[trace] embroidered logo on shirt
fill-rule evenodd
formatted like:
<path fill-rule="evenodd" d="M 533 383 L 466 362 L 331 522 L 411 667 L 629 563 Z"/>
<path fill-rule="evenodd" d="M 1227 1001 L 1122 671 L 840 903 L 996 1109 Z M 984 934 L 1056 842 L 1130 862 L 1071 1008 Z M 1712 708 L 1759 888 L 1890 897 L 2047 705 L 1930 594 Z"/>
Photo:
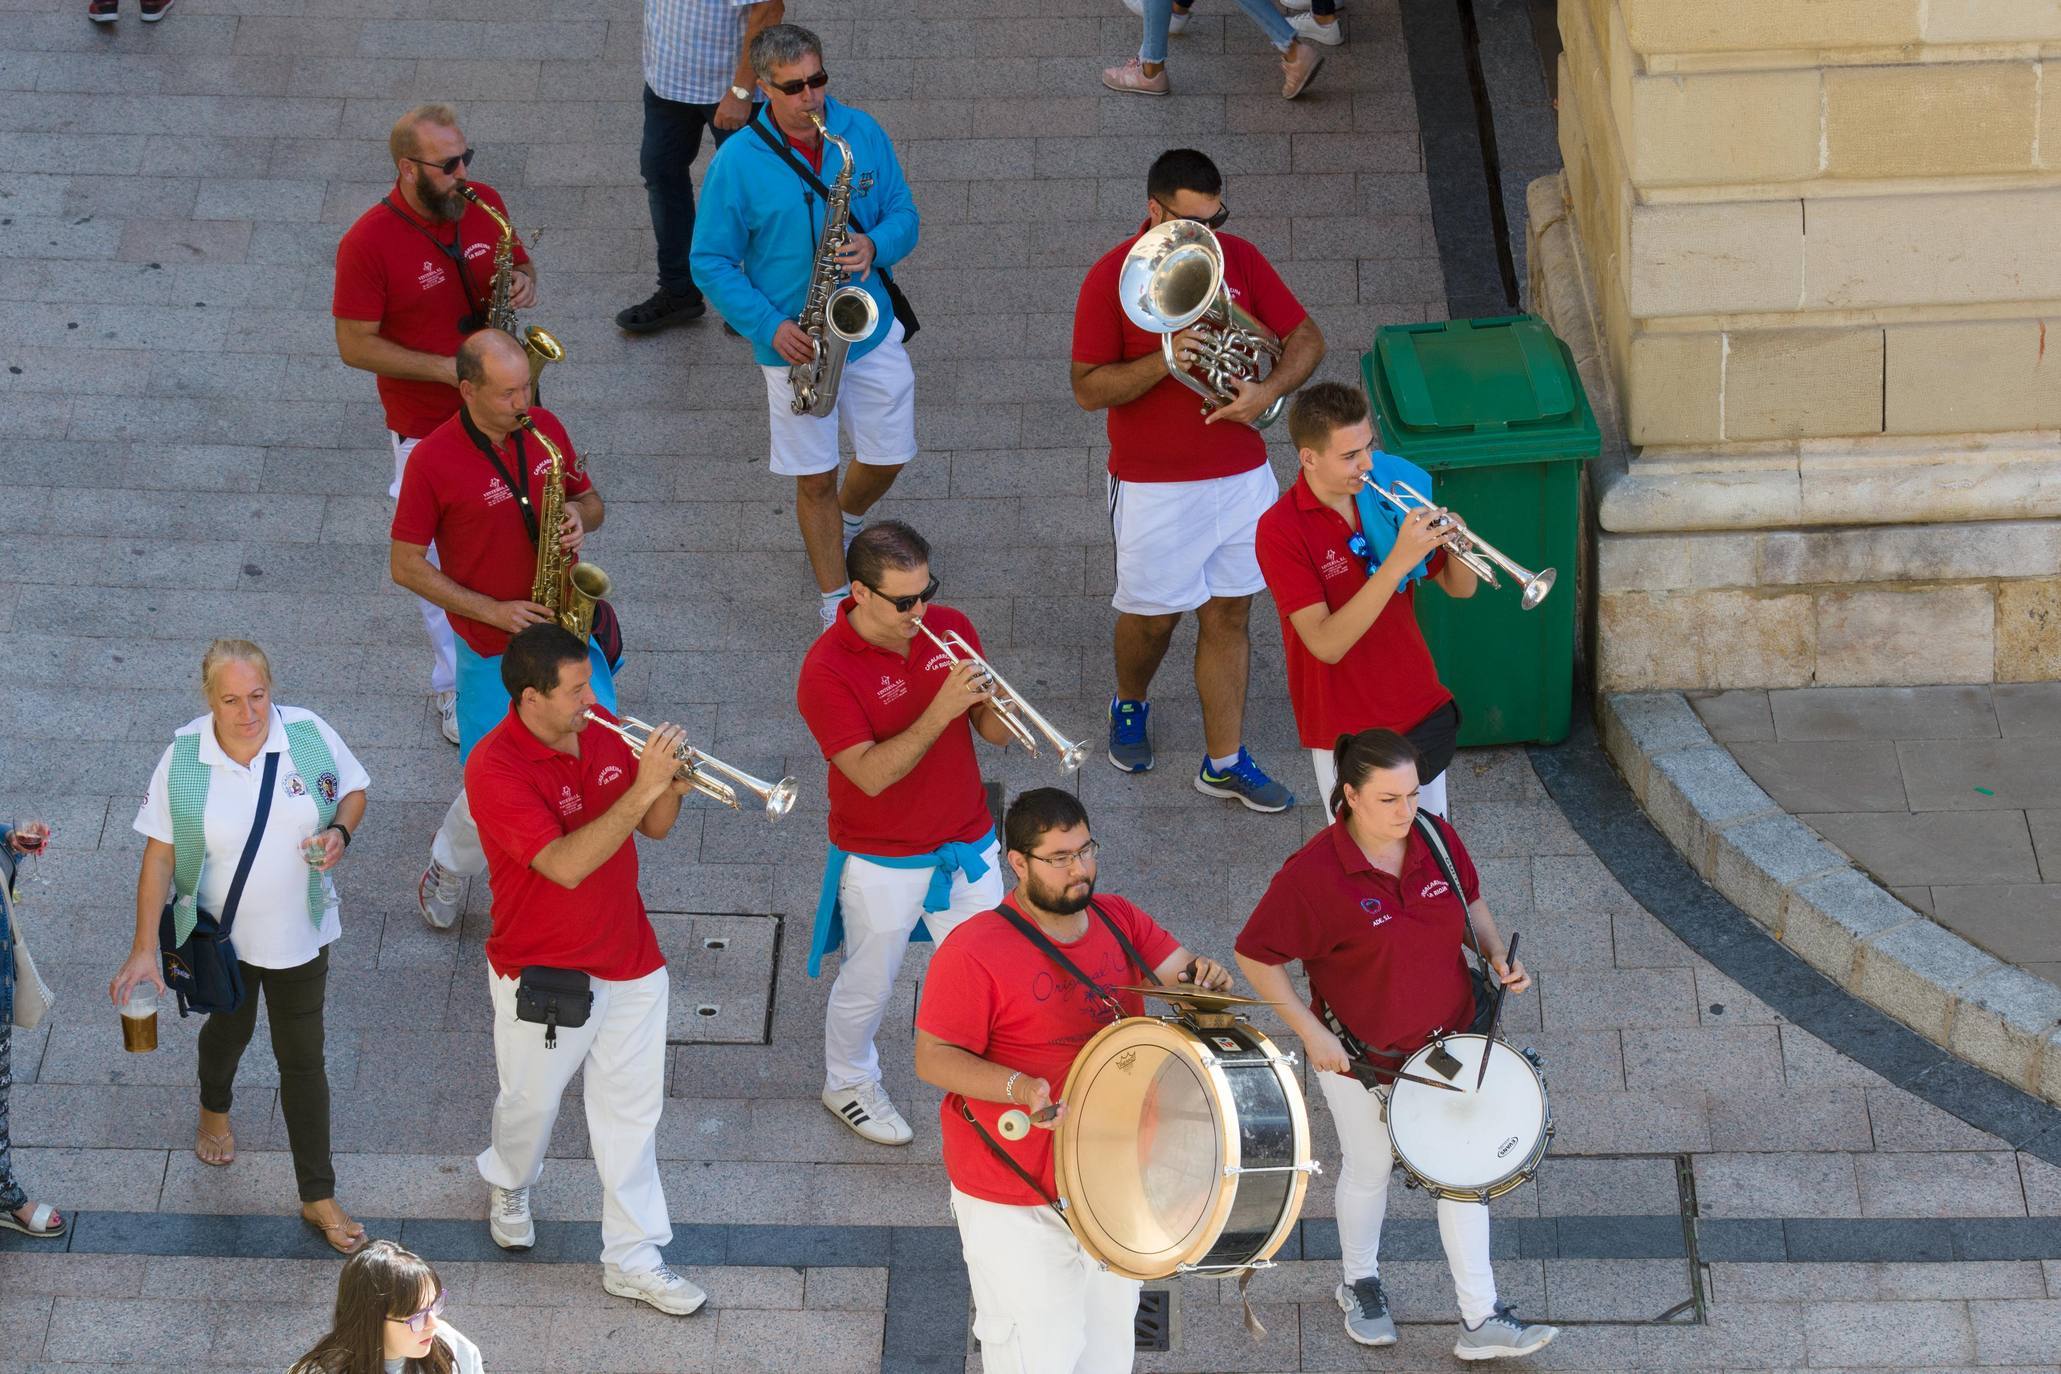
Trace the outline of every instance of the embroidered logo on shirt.
<path fill-rule="evenodd" d="M 299 797 L 307 795 L 307 789 L 298 772 L 288 774 L 282 784 L 283 790 L 288 796 Z"/>
<path fill-rule="evenodd" d="M 1420 896 L 1427 899 L 1434 898 L 1445 895 L 1451 890 L 1448 884 L 1440 879 L 1434 879 L 1421 889 Z"/>
<path fill-rule="evenodd" d="M 485 505 L 492 507 L 512 499 L 512 493 L 499 476 L 490 478 L 484 493 Z"/>
<path fill-rule="evenodd" d="M 1392 919 L 1391 914 L 1382 912 L 1381 908 L 1382 904 L 1380 898 L 1369 897 L 1360 899 L 1361 910 L 1373 918 L 1370 922 L 1370 928 L 1376 928 Z"/>
<path fill-rule="evenodd" d="M 881 704 L 889 704 L 905 695 L 908 689 L 906 682 L 888 675 L 882 675 L 877 696 Z"/>
<path fill-rule="evenodd" d="M 335 773 L 324 771 L 316 780 L 317 791 L 324 802 L 334 803 L 338 797 L 339 779 Z"/>
<path fill-rule="evenodd" d="M 953 661 L 950 656 L 941 650 L 926 660 L 922 667 L 925 672 L 949 671 Z"/>
<path fill-rule="evenodd" d="M 487 255 L 490 251 L 489 245 L 483 242 L 467 245 L 464 254 L 465 258 L 469 260 L 476 259 Z M 531 237 L 533 242 L 535 236 L 533 232 Z"/>
<path fill-rule="evenodd" d="M 1320 575 L 1326 579 L 1348 575 L 1351 570 L 1351 564 L 1335 549 L 1327 547 L 1320 568 Z"/>
<path fill-rule="evenodd" d="M 605 785 L 617 780 L 623 775 L 623 771 L 618 765 L 607 765 L 602 769 L 597 778 L 597 785 Z"/>
<path fill-rule="evenodd" d="M 570 787 L 562 785 L 557 805 L 561 815 L 569 816 L 578 812 L 582 809 L 582 803 L 580 797 L 574 793 Z"/>
<path fill-rule="evenodd" d="M 423 260 L 422 269 L 418 277 L 418 286 L 426 291 L 440 285 L 447 279 L 444 269 L 439 265 L 429 260 Z"/>

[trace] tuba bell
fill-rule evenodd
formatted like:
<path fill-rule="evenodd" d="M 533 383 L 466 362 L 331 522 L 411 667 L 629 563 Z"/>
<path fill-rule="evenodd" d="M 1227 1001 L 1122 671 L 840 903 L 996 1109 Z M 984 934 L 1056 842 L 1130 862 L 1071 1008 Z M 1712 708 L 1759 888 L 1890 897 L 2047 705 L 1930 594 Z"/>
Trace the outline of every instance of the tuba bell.
<path fill-rule="evenodd" d="M 1233 381 L 1258 381 L 1282 355 L 1282 344 L 1273 331 L 1236 304 L 1223 286 L 1224 254 L 1214 232 L 1194 220 L 1171 219 L 1144 233 L 1127 253 L 1119 269 L 1119 299 L 1128 318 L 1141 329 L 1161 335 L 1163 353 L 1170 374 L 1208 401 L 1205 413 L 1236 399 Z M 1201 355 L 1186 367 L 1175 358 L 1174 336 L 1186 329 L 1196 341 Z M 1255 429 L 1264 429 L 1278 418 L 1289 398 L 1278 398 L 1250 422 Z"/>

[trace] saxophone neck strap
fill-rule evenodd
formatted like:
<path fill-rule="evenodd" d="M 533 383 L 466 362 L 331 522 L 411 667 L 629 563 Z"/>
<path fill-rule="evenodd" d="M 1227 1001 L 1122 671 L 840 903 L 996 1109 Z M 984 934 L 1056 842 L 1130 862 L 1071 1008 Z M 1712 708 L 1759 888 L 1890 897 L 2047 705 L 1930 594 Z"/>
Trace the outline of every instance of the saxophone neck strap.
<path fill-rule="evenodd" d="M 462 404 L 457 412 L 462 426 L 475 447 L 483 454 L 514 496 L 527 533 L 533 544 L 539 539 L 538 517 L 530 498 L 527 480 L 520 480 L 510 470 L 493 445 L 475 423 L 466 408 Z M 526 479 L 528 468 L 521 429 L 516 429 L 510 437 L 516 459 Z"/>
<path fill-rule="evenodd" d="M 755 118 L 749 123 L 752 129 L 827 206 L 830 200 L 830 192 L 821 178 L 798 156 L 786 138 L 770 127 L 770 105 L 761 105 L 766 123 Z M 861 233 L 867 232 L 866 226 L 858 220 L 856 207 L 848 204 L 847 217 L 853 229 Z M 888 274 L 885 268 L 876 268 L 885 278 Z M 870 182 L 870 172 L 865 179 Z"/>
<path fill-rule="evenodd" d="M 481 310 L 474 296 L 466 270 L 462 229 L 462 217 L 452 225 L 453 239 L 449 244 L 440 239 L 414 215 L 395 203 L 394 193 L 390 192 L 381 203 L 400 220 L 412 228 L 452 261 L 457 281 L 465 300 L 470 317 L 480 317 Z"/>

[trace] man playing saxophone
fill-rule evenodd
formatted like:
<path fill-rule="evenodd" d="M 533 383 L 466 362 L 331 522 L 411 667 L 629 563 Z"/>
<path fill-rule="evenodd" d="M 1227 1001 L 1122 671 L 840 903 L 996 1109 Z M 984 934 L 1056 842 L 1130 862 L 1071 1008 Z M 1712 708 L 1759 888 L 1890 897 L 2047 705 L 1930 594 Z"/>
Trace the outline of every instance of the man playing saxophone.
<path fill-rule="evenodd" d="M 751 342 L 767 386 L 773 473 L 797 479 L 797 520 L 820 597 L 822 625 L 828 628 L 848 590 L 841 554 L 916 449 L 913 374 L 903 342 L 910 320 L 898 319 L 888 270 L 917 245 L 919 216 L 891 144 L 879 125 L 862 111 L 829 99 L 820 40 L 806 28 L 781 23 L 762 30 L 749 45 L 750 62 L 767 102 L 741 132 L 720 147 L 704 179 L 689 262 L 695 283 L 735 331 Z M 855 459 L 839 485 L 839 424 L 851 438 Z M 847 310 L 849 340 L 831 326 Z M 861 292 L 831 300 L 844 285 Z M 811 312 L 812 300 L 832 308 Z"/>
<path fill-rule="evenodd" d="M 375 374 L 389 434 L 394 470 L 388 496 L 398 498 L 409 454 L 422 438 L 453 415 L 459 404 L 454 356 L 464 335 L 487 324 L 486 309 L 495 291 L 495 248 L 501 237 L 490 212 L 506 212 L 501 198 L 490 186 L 466 179 L 473 155 L 448 104 L 425 104 L 408 111 L 393 124 L 388 143 L 396 171 L 394 187 L 347 230 L 338 245 L 332 307 L 339 356 L 345 364 Z M 457 745 L 454 649 L 449 623 L 440 608 L 425 600 L 419 606 L 436 656 L 430 680 L 444 736 Z M 505 293 L 513 309 L 528 308 L 536 298 L 536 270 L 519 241 L 511 244 Z M 469 203 L 463 192 L 470 189 L 484 205 Z"/>
<path fill-rule="evenodd" d="M 558 417 L 532 404 L 529 364 L 523 347 L 502 330 L 485 329 L 469 335 L 455 353 L 459 410 L 417 444 L 406 470 L 391 531 L 390 570 L 394 582 L 440 608 L 456 635 L 456 705 L 462 761 L 507 712 L 508 695 L 499 670 L 508 638 L 531 625 L 560 619 L 565 608 L 564 568 L 577 559 L 587 533 L 603 522 L 605 507 Z M 437 832 L 418 892 L 425 921 L 440 930 L 455 925 L 462 908 L 465 879 L 484 871 L 486 862 L 462 787 Z M 610 656 L 590 640 L 593 694 L 612 711 L 616 703 Z M 553 506 L 562 512 L 553 529 L 539 529 Z M 432 543 L 441 551 L 440 565 L 428 557 Z"/>

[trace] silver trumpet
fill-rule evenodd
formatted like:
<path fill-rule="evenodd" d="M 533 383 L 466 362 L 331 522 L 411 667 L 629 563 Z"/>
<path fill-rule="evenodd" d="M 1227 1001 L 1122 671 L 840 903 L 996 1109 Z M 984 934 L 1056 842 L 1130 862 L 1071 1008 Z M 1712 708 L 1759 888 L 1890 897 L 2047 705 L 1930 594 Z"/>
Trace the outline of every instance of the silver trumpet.
<path fill-rule="evenodd" d="M 1058 751 L 1057 761 L 1062 773 L 1075 773 L 1089 749 L 1085 742 L 1070 741 L 1033 707 L 957 631 L 948 631 L 942 638 L 919 619 L 915 624 L 953 663 L 970 662 L 976 665 L 987 680 L 987 692 L 998 717 L 1014 738 L 1035 758 L 1040 752 L 1040 735 Z"/>
<path fill-rule="evenodd" d="M 1501 587 L 1495 571 L 1498 566 L 1516 580 L 1521 590 L 1522 609 L 1533 609 L 1544 600 L 1554 585 L 1556 573 L 1552 567 L 1533 573 L 1477 535 L 1456 513 L 1437 506 L 1405 481 L 1394 483 L 1401 495 L 1378 484 L 1369 472 L 1360 479 L 1372 491 L 1406 514 L 1420 508 L 1442 511 L 1432 526 L 1451 526 L 1459 532 L 1447 549 L 1490 587 Z"/>
<path fill-rule="evenodd" d="M 768 819 L 776 820 L 790 812 L 797 798 L 798 786 L 791 776 L 771 784 L 727 764 L 682 740 L 673 755 L 681 766 L 677 775 L 689 782 L 697 792 L 734 809 L 743 810 L 740 792 L 748 792 L 763 802 Z M 632 716 L 624 716 L 620 725 L 589 711 L 582 712 L 587 720 L 619 735 L 629 744 L 633 753 L 640 756 L 656 727 Z"/>

